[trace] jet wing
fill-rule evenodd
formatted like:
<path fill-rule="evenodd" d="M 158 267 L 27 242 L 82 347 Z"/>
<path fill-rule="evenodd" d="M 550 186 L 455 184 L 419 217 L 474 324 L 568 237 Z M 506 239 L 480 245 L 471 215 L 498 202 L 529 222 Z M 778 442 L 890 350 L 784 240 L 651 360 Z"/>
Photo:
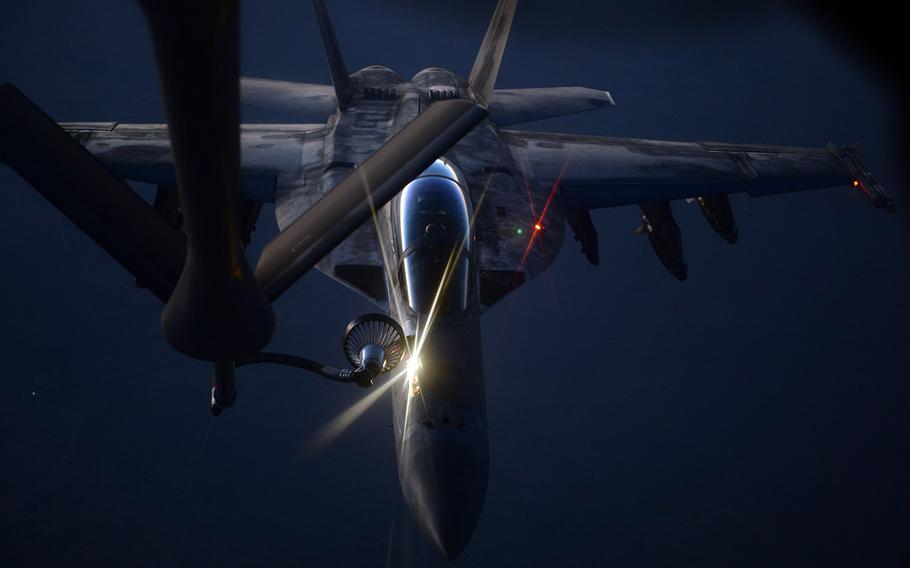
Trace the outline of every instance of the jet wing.
<path fill-rule="evenodd" d="M 241 126 L 241 191 L 245 199 L 263 202 L 273 202 L 277 178 L 284 176 L 295 176 L 320 164 L 323 158 L 323 124 L 249 124 Z M 167 126 L 163 124 L 125 124 L 111 123 L 60 123 L 62 127 L 99 160 L 117 178 L 166 186 L 176 185 Z"/>
<path fill-rule="evenodd" d="M 565 208 L 582 210 L 743 192 L 756 196 L 835 187 L 854 188 L 864 193 L 878 207 L 894 210 L 893 197 L 884 191 L 859 161 L 850 147 L 809 148 L 705 142 L 680 142 L 517 131 L 502 131 L 516 158 L 532 170 L 539 182 L 547 184 L 559 183 Z"/>

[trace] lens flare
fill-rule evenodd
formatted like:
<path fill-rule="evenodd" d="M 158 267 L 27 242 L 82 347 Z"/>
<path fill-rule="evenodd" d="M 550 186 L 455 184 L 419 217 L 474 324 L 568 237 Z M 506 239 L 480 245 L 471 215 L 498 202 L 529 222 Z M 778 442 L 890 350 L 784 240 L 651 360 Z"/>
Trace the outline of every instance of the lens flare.
<path fill-rule="evenodd" d="M 367 199 L 371 210 L 371 214 L 382 259 L 387 289 L 391 289 L 393 285 L 394 279 L 393 278 L 391 256 L 386 246 L 386 242 L 383 238 L 383 231 L 373 202 L 371 193 L 369 189 L 369 184 L 362 170 L 359 170 L 362 177 Z M 394 309 L 397 313 L 399 323 L 404 321 L 400 306 L 397 301 L 393 302 L 394 296 L 390 301 L 390 312 Z"/>
<path fill-rule="evenodd" d="M 419 357 L 415 356 L 410 357 L 408 362 L 406 368 L 407 375 L 409 380 L 416 376 L 419 370 L 422 366 Z"/>
<path fill-rule="evenodd" d="M 565 156 L 558 176 L 552 185 L 542 210 L 539 216 L 535 216 L 534 229 L 531 233 L 515 274 L 513 282 L 513 288 L 515 288 L 520 284 L 519 275 L 523 278 L 525 273 L 525 267 L 534 244 L 541 235 L 544 220 L 548 212 L 556 192 L 561 183 L 571 159 L 571 152 Z M 496 342 L 497 347 L 501 344 L 511 317 L 512 307 L 514 303 L 516 295 L 512 294 L 508 302 L 506 309 L 506 313 L 501 326 L 498 338 Z M 533 200 L 528 192 L 529 199 L 533 216 Z"/>
<path fill-rule="evenodd" d="M 415 333 L 416 339 L 413 346 L 407 344 L 408 352 L 406 368 L 384 382 L 318 430 L 310 439 L 307 444 L 308 453 L 315 453 L 330 444 L 356 420 L 387 391 L 403 377 L 407 377 L 410 389 L 421 367 L 419 353 L 428 336 L 439 307 L 439 302 L 452 278 L 456 262 L 466 246 L 468 235 L 472 233 L 477 214 L 485 198 L 487 187 L 485 186 L 474 209 L 467 232 L 458 247 L 452 251 L 440 281 L 430 309 L 422 327 L 419 326 Z M 390 255 L 382 235 L 382 228 L 377 211 L 374 206 L 368 184 L 364 184 L 367 198 L 370 207 L 384 266 L 387 283 L 390 288 L 394 281 L 392 277 Z M 398 301 L 390 301 L 390 310 L 394 309 L 397 313 L 399 321 L 405 321 Z M 410 413 L 410 402 L 412 397 L 408 396 L 406 404 L 405 425 Z"/>
<path fill-rule="evenodd" d="M 388 390 L 404 376 L 406 372 L 400 372 L 391 377 L 363 398 L 355 403 L 314 433 L 306 445 L 307 454 L 316 453 L 332 442 L 354 422 Z"/>
<path fill-rule="evenodd" d="M 453 249 L 447 262 L 422 329 L 419 326 L 419 322 L 413 349 L 409 352 L 408 369 L 408 387 L 412 396 L 406 397 L 404 424 L 406 429 L 410 418 L 412 400 L 419 396 L 422 401 L 423 394 L 417 383 L 417 374 L 422 367 L 420 356 L 422 349 L 431 330 L 439 307 L 439 301 L 447 288 L 454 272 L 454 266 L 461 255 L 466 245 L 468 236 L 472 234 L 477 216 L 483 204 L 489 185 L 489 177 L 486 185 L 485 185 L 477 202 L 474 206 L 468 229 L 457 249 Z M 406 450 L 408 438 L 405 430 L 402 434 L 401 449 L 402 456 Z"/>

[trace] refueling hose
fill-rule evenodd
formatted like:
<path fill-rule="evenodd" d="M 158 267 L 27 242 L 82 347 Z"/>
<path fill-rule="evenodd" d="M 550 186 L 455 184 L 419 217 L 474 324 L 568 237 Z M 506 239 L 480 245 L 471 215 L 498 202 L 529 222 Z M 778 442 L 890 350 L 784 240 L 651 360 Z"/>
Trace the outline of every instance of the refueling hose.
<path fill-rule="evenodd" d="M 356 383 L 364 388 L 372 385 L 372 379 L 380 373 L 374 373 L 372 368 L 362 366 L 357 369 L 339 369 L 299 356 L 281 353 L 261 352 L 253 356 L 236 360 L 235 367 L 259 363 L 279 364 L 307 370 L 331 381 L 343 383 Z"/>

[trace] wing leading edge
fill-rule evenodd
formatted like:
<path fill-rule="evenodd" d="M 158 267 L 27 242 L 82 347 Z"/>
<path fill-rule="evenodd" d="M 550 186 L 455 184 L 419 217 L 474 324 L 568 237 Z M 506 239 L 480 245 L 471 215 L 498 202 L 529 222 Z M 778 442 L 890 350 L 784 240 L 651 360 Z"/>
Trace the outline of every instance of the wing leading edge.
<path fill-rule="evenodd" d="M 552 184 L 559 180 L 564 205 L 568 208 L 583 210 L 745 192 L 752 196 L 758 196 L 835 187 L 854 187 L 863 192 L 875 206 L 894 211 L 894 197 L 882 188 L 858 159 L 851 147 L 810 148 L 701 142 L 679 142 L 516 131 L 502 131 L 512 151 L 531 168 L 539 182 Z"/>

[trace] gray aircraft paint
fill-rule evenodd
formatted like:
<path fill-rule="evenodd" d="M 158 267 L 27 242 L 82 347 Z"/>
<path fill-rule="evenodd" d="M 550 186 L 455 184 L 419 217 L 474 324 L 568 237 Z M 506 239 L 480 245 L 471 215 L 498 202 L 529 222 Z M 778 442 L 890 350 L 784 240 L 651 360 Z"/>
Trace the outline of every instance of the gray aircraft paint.
<path fill-rule="evenodd" d="M 430 371 L 421 384 L 421 396 L 414 396 L 412 383 L 403 380 L 393 390 L 394 421 L 400 480 L 410 509 L 427 534 L 447 556 L 457 554 L 476 522 L 487 478 L 486 416 L 478 318 L 483 308 L 504 296 L 497 293 L 489 303 L 480 302 L 484 284 L 507 292 L 541 274 L 554 260 L 565 238 L 564 208 L 587 209 L 746 191 L 753 195 L 847 185 L 858 177 L 877 196 L 880 190 L 869 175 L 834 149 L 652 141 L 501 130 L 501 126 L 611 106 L 613 100 L 606 92 L 580 88 L 518 89 L 493 93 L 489 117 L 445 155 L 463 172 L 470 200 L 475 209 L 472 292 L 467 312 L 437 320 L 423 356 L 450 372 L 435 383 Z M 285 229 L 396 133 L 436 100 L 472 97 L 467 81 L 443 69 L 428 68 L 406 81 L 386 67 L 371 66 L 350 75 L 350 97 L 344 110 L 329 115 L 325 124 L 245 125 L 241 132 L 243 192 L 247 199 L 274 202 L 279 229 Z M 400 249 L 395 246 L 397 198 L 377 212 L 375 221 L 364 224 L 316 265 L 319 269 L 389 310 L 411 334 L 418 329 L 421 317 L 402 308 L 401 287 L 397 279 Z M 162 125 L 132 125 L 112 123 L 76 123 L 63 126 L 118 177 L 164 185 L 174 184 L 166 127 Z M 311 117 L 322 115 L 334 101 L 332 87 L 283 83 L 281 87 L 249 79 L 243 87 L 252 104 Z M 460 518 L 447 542 L 439 535 L 440 518 Z M 448 475 L 453 471 L 471 482 L 466 494 L 455 490 Z M 446 467 L 434 468 L 427 452 L 435 445 L 448 448 L 435 453 Z M 365 282 L 363 271 L 353 278 L 352 268 L 372 267 Z M 460 496 L 462 508 L 453 511 L 452 495 Z"/>

